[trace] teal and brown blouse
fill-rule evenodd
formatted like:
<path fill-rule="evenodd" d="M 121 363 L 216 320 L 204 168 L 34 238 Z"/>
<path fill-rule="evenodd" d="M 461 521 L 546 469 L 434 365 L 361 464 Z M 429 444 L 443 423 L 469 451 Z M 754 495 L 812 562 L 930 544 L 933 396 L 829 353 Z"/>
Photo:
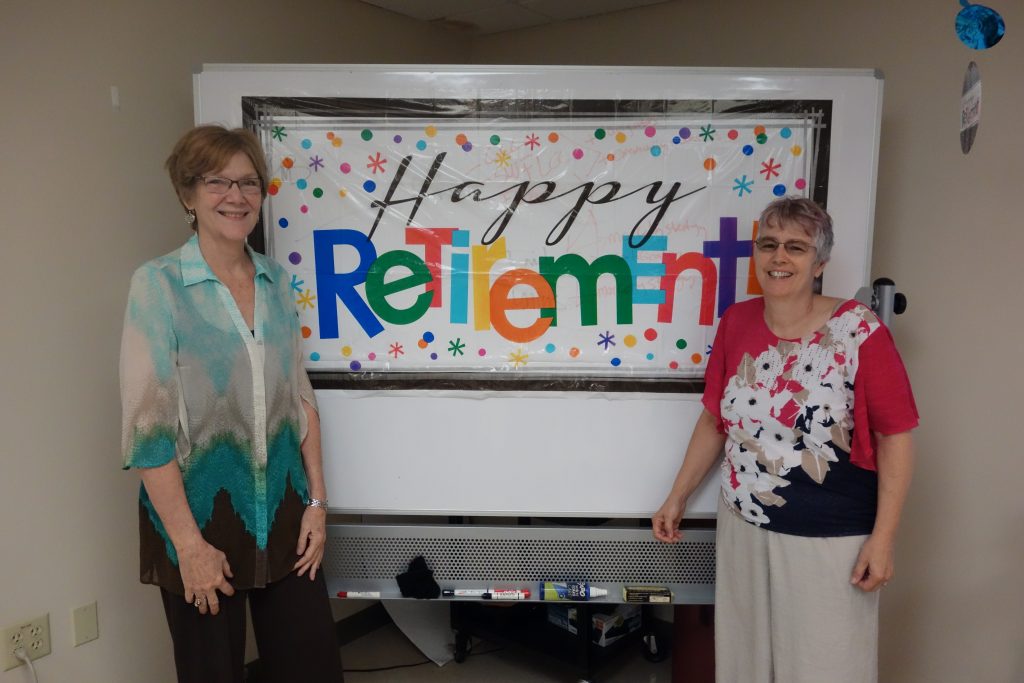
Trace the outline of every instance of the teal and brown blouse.
<path fill-rule="evenodd" d="M 186 498 L 204 538 L 227 555 L 236 589 L 260 587 L 288 575 L 297 558 L 295 550 L 308 489 L 299 446 L 307 428 L 302 400 L 316 407 L 313 391 L 302 363 L 299 326 L 289 280 L 283 268 L 266 256 L 248 251 L 255 266 L 254 330 L 249 330 L 227 287 L 217 279 L 202 256 L 196 235 L 178 250 L 144 264 L 133 274 L 125 319 L 120 360 L 120 380 L 123 414 L 122 447 L 124 468 L 158 467 L 175 459 L 181 470 Z M 140 491 L 141 580 L 180 594 L 183 589 L 175 550 L 143 487 Z"/>

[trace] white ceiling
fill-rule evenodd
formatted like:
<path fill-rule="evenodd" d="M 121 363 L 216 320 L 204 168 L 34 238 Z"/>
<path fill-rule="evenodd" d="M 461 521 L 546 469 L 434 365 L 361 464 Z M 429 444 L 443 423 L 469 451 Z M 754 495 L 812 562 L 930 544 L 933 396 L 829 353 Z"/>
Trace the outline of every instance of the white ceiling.
<path fill-rule="evenodd" d="M 537 26 L 662 3 L 669 0 L 360 0 L 366 3 L 426 22 L 438 23 L 452 30 L 469 34 L 482 35 Z"/>

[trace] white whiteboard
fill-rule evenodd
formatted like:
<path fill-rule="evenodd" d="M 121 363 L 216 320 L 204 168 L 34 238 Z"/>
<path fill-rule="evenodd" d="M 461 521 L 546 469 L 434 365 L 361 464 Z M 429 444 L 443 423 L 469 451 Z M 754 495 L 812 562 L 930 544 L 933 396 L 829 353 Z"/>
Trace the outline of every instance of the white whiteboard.
<path fill-rule="evenodd" d="M 397 391 L 388 393 L 329 390 L 318 392 L 321 414 L 326 416 L 322 433 L 333 454 L 325 464 L 332 504 L 339 502 L 347 511 L 380 513 L 417 511 L 435 514 L 488 514 L 518 516 L 647 517 L 660 505 L 678 469 L 691 427 L 702 409 L 697 394 L 606 394 L 547 392 L 518 393 Z M 717 469 L 690 503 L 691 514 L 714 511 L 718 484 Z M 366 429 L 392 413 L 414 420 L 394 429 Z"/>
<path fill-rule="evenodd" d="M 371 513 L 646 517 L 661 504 L 679 464 L 700 405 L 694 395 L 561 392 L 445 392 L 320 390 L 327 481 L 332 510 Z M 881 75 L 869 70 L 772 70 L 587 67 L 208 65 L 195 75 L 196 123 L 217 122 L 232 126 L 242 125 L 242 97 L 388 97 L 515 98 L 542 85 L 545 91 L 571 93 L 571 97 L 600 99 L 831 100 L 827 206 L 837 225 L 837 243 L 824 280 L 824 293 L 849 298 L 869 279 L 882 89 Z M 689 505 L 687 516 L 708 516 L 715 512 L 714 484 L 707 484 Z"/>

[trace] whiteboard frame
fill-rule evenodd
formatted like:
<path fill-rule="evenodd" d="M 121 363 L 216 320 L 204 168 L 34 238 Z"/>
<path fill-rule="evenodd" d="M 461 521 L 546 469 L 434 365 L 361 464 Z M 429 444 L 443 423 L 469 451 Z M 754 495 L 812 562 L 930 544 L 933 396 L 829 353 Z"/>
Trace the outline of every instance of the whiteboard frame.
<path fill-rule="evenodd" d="M 695 396 L 631 393 L 453 391 L 428 393 L 432 410 L 424 418 L 421 403 L 398 390 L 354 391 L 317 390 L 323 413 L 325 470 L 332 511 L 371 514 L 446 515 L 450 514 L 591 517 L 647 517 L 661 503 L 679 466 L 695 417 L 677 421 L 662 409 L 676 401 L 693 401 Z M 535 92 L 540 78 L 553 95 L 574 98 L 629 99 L 825 99 L 833 102 L 827 207 L 836 224 L 837 244 L 824 280 L 823 293 L 848 298 L 869 282 L 883 87 L 883 78 L 878 70 L 550 66 L 375 65 L 246 65 L 210 64 L 194 75 L 195 122 L 242 126 L 242 96 L 515 98 L 517 92 Z M 460 421 L 438 415 L 458 415 L 468 401 L 478 407 L 468 412 L 481 428 L 503 415 L 519 415 L 519 423 L 543 429 L 533 441 L 523 428 L 504 432 L 505 445 L 484 454 L 490 466 L 465 470 L 466 459 L 479 454 L 479 428 L 459 438 Z M 577 452 L 568 463 L 553 462 L 556 453 L 528 452 L 523 448 L 546 438 L 564 441 L 563 431 L 570 430 Z M 687 517 L 714 516 L 717 481 L 714 472 L 687 509 Z M 519 493 L 517 505 L 495 504 L 477 494 L 501 484 Z M 529 480 L 504 477 L 510 463 L 522 471 L 560 479 L 564 486 L 536 486 Z M 589 415 L 584 425 L 567 425 L 546 417 L 552 401 L 560 401 L 559 411 Z M 592 427 L 614 423 L 630 425 L 631 438 L 609 439 L 607 431 Z M 565 478 L 582 453 L 590 454 L 591 464 L 578 480 Z M 403 433 L 417 435 L 417 448 L 402 461 Z M 628 459 L 631 474 L 625 487 L 619 460 Z M 425 473 L 461 472 L 456 476 L 424 478 Z M 410 466 L 417 476 L 405 476 L 395 462 Z M 381 414 L 388 424 L 400 428 L 382 429 Z M 366 413 L 368 404 L 387 407 Z"/>

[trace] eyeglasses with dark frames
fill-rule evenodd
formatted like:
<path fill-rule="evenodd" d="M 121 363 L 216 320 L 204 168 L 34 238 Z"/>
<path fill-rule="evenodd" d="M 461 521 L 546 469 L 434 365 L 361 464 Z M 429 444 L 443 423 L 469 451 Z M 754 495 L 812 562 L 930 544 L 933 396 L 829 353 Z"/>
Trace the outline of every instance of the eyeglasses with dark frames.
<path fill-rule="evenodd" d="M 755 248 L 760 252 L 766 254 L 771 254 L 777 251 L 780 245 L 785 249 L 786 253 L 792 256 L 797 257 L 806 255 L 812 250 L 817 250 L 816 246 L 804 241 L 796 240 L 791 240 L 782 242 L 770 237 L 761 237 L 754 242 Z"/>
<path fill-rule="evenodd" d="M 213 176 L 197 176 L 196 179 L 202 183 L 208 192 L 213 194 L 222 195 L 227 194 L 233 185 L 237 185 L 242 194 L 250 195 L 261 194 L 262 190 L 262 183 L 259 177 L 248 177 L 235 180 L 223 177 Z"/>

